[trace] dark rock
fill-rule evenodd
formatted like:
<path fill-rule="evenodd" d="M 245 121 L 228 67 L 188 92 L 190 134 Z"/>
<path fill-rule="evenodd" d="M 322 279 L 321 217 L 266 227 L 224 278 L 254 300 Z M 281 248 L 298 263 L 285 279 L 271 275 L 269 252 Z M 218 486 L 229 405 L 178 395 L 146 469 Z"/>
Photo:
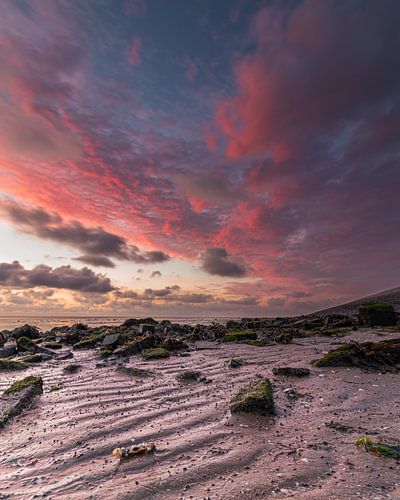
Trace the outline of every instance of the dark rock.
<path fill-rule="evenodd" d="M 88 337 L 73 345 L 73 350 L 86 349 L 96 346 L 99 341 L 100 340 L 96 337 Z"/>
<path fill-rule="evenodd" d="M 17 348 L 18 352 L 28 352 L 35 353 L 37 350 L 37 344 L 29 338 L 24 336 L 23 337 L 19 337 L 17 340 Z"/>
<path fill-rule="evenodd" d="M 228 365 L 229 368 L 239 368 L 243 365 L 243 361 L 239 358 L 233 358 L 229 360 Z"/>
<path fill-rule="evenodd" d="M 284 367 L 276 367 L 272 370 L 274 375 L 279 376 L 283 376 L 302 377 L 309 376 L 310 374 L 310 370 L 306 368 Z"/>
<path fill-rule="evenodd" d="M 372 302 L 370 302 L 363 305 L 359 308 L 359 320 L 362 325 L 371 326 L 393 326 L 397 324 L 397 318 L 396 314 L 392 305 Z"/>
<path fill-rule="evenodd" d="M 17 354 L 17 350 L 16 343 L 14 342 L 7 342 L 0 350 L 0 358 L 6 358 L 14 356 Z"/>
<path fill-rule="evenodd" d="M 188 348 L 188 345 L 182 341 L 178 339 L 174 338 L 168 338 L 164 340 L 163 340 L 159 347 L 161 347 L 170 351 L 186 349 Z"/>
<path fill-rule="evenodd" d="M 234 398 L 232 399 L 230 408 L 232 413 L 244 412 L 247 413 L 257 413 L 263 415 L 273 415 L 275 411 L 272 387 L 270 380 L 266 378 L 253 381 L 250 385 L 240 390 Z"/>
<path fill-rule="evenodd" d="M 57 354 L 55 357 L 56 360 L 65 360 L 70 359 L 74 357 L 73 353 L 70 351 L 65 352 L 60 354 Z"/>
<path fill-rule="evenodd" d="M 249 330 L 242 330 L 240 331 L 231 331 L 225 334 L 223 338 L 222 337 L 222 342 L 236 342 L 248 340 L 253 340 L 257 339 L 257 335 L 256 332 Z"/>
<path fill-rule="evenodd" d="M 142 336 L 143 335 L 147 333 L 153 334 L 155 332 L 155 328 L 154 324 L 149 324 L 143 323 L 139 325 L 139 332 Z"/>
<path fill-rule="evenodd" d="M 118 334 L 109 334 L 105 335 L 105 336 L 102 343 L 102 347 L 114 349 L 116 346 L 121 345 L 126 341 L 126 337 L 122 336 L 123 335 L 116 333 Z"/>
<path fill-rule="evenodd" d="M 361 343 L 353 342 L 330 351 L 321 358 L 313 361 L 312 364 L 318 367 L 325 367 L 330 366 L 345 367 L 352 366 L 367 369 L 383 371 L 398 371 L 400 366 L 400 338 L 374 343 L 370 342 Z"/>
<path fill-rule="evenodd" d="M 70 364 L 70 365 L 65 366 L 63 371 L 66 373 L 71 374 L 75 373 L 79 371 L 81 367 L 81 365 L 75 364 Z"/>
<path fill-rule="evenodd" d="M 21 370 L 29 368 L 29 364 L 25 363 L 21 361 L 14 360 L 7 358 L 0 358 L 0 371 L 17 370 Z"/>
<path fill-rule="evenodd" d="M 37 327 L 26 324 L 13 330 L 12 329 L 10 336 L 15 339 L 18 339 L 22 337 L 26 337 L 30 339 L 35 339 L 41 337 L 40 332 L 38 328 Z"/>
<path fill-rule="evenodd" d="M 144 349 L 142 352 L 142 356 L 144 360 L 167 358 L 170 356 L 170 352 L 168 350 L 161 348 L 153 348 L 149 349 Z"/>
<path fill-rule="evenodd" d="M 188 370 L 187 370 L 180 373 L 176 376 L 176 379 L 180 382 L 198 382 L 202 379 L 202 375 L 200 371 Z"/>
<path fill-rule="evenodd" d="M 34 377 L 30 376 L 11 385 L 3 394 L 0 398 L 0 428 L 4 427 L 5 424 L 14 417 L 20 414 L 23 410 L 31 404 L 36 396 L 43 393 L 43 382 L 41 377 Z"/>

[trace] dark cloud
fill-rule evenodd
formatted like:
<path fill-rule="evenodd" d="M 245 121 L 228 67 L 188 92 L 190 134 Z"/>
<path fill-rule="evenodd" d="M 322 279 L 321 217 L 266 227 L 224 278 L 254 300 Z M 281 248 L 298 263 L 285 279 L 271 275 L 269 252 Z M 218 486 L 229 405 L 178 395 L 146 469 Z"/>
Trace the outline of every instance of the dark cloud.
<path fill-rule="evenodd" d="M 58 214 L 51 214 L 40 208 L 36 209 L 24 208 L 14 203 L 6 202 L 0 208 L 7 218 L 23 231 L 43 239 L 47 239 L 71 246 L 85 252 L 78 260 L 95 266 L 114 267 L 111 258 L 145 264 L 163 263 L 171 258 L 162 251 L 153 251 L 141 252 L 139 248 L 134 245 L 130 245 L 125 238 L 109 232 L 100 227 L 85 227 L 78 221 L 65 222 Z"/>
<path fill-rule="evenodd" d="M 210 274 L 222 276 L 237 277 L 241 277 L 245 276 L 246 272 L 245 268 L 241 265 L 232 261 L 228 259 L 228 254 L 224 248 L 213 247 L 215 248 L 208 248 L 202 257 L 203 262 L 202 265 L 202 269 Z"/>
<path fill-rule="evenodd" d="M 6 287 L 25 288 L 46 287 L 60 289 L 66 289 L 83 292 L 94 293 L 107 293 L 115 289 L 112 285 L 109 278 L 101 274 L 97 274 L 87 267 L 80 269 L 75 269 L 68 265 L 54 268 L 44 265 L 37 265 L 33 269 L 29 270 L 20 264 L 18 260 L 11 263 L 0 263 L 0 286 Z"/>
<path fill-rule="evenodd" d="M 157 271 L 153 271 L 151 274 L 151 277 L 159 277 L 163 274 L 160 271 L 156 270 Z"/>

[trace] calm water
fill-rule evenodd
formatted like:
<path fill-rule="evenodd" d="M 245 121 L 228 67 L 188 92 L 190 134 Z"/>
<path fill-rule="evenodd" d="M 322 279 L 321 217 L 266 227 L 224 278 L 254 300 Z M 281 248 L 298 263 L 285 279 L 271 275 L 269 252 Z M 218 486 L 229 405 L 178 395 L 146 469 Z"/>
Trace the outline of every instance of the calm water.
<path fill-rule="evenodd" d="M 22 317 L 0 316 L 0 330 L 12 329 L 25 324 L 33 325 L 44 331 L 48 330 L 56 326 L 71 325 L 78 323 L 84 323 L 90 326 L 109 325 L 117 325 L 122 323 L 130 317 L 93 317 L 59 317 L 55 316 L 47 317 L 32 316 Z M 200 317 L 181 317 L 179 318 L 168 318 L 174 323 L 183 323 L 193 325 L 200 323 L 201 324 L 209 324 L 214 321 L 223 323 L 230 319 L 236 319 L 238 318 L 218 317 L 212 317 L 208 318 Z M 154 317 L 159 320 L 166 318 Z"/>

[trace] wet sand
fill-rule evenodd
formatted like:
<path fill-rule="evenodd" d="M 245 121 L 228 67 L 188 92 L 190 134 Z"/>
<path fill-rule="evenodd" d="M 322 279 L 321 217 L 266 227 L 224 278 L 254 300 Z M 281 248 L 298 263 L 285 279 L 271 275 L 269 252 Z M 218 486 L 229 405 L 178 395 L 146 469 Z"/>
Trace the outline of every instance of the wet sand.
<path fill-rule="evenodd" d="M 303 379 L 274 377 L 271 369 L 276 366 L 310 367 L 309 362 L 335 346 L 338 340 L 322 337 L 297 339 L 294 344 L 259 347 L 198 342 L 200 349 L 187 357 L 173 356 L 169 359 L 146 362 L 133 355 L 125 365 L 154 370 L 158 374 L 155 378 L 138 379 L 115 371 L 117 361 L 108 359 L 100 369 L 93 350 L 74 352 L 76 359 L 42 364 L 22 373 L 40 375 L 44 378 L 44 392 L 31 407 L 0 431 L 0 498 L 105 499 L 244 499 L 263 498 L 346 499 L 400 499 L 400 467 L 395 462 L 376 457 L 354 446 L 355 438 L 367 435 L 375 436 L 392 442 L 400 437 L 399 373 L 367 373 L 355 368 L 312 368 L 311 376 Z M 230 415 L 229 404 L 232 394 L 257 375 L 270 377 L 273 384 L 277 413 L 275 418 Z M 118 460 L 112 456 L 113 449 L 142 441 L 155 441 L 156 452 L 129 460 L 118 467 Z M 213 381 L 209 383 L 183 384 L 176 381 L 175 376 L 184 369 L 197 369 Z M 361 330 L 339 341 L 343 342 L 352 339 L 377 341 L 391 337 L 400 337 L 399 333 L 381 337 L 374 331 Z M 356 432 L 342 433 L 324 426 L 332 420 L 354 427 Z M 1 374 L 1 390 L 22 376 L 21 371 Z M 248 363 L 237 369 L 227 368 L 227 361 L 233 356 L 240 357 Z M 82 364 L 81 372 L 68 375 L 63 373 L 63 367 L 72 363 Z M 291 401 L 284 390 L 291 387 L 307 396 Z M 60 391 L 49 392 L 50 386 L 59 381 L 65 386 Z"/>

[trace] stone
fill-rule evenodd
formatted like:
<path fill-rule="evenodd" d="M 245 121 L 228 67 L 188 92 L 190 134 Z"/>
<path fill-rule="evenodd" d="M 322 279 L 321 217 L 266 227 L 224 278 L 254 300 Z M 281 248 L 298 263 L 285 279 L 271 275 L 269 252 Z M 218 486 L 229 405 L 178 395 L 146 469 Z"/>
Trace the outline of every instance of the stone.
<path fill-rule="evenodd" d="M 254 413 L 264 415 L 274 415 L 275 410 L 272 387 L 270 380 L 267 378 L 252 381 L 247 387 L 241 389 L 232 400 L 231 403 L 230 409 L 232 413 Z"/>
<path fill-rule="evenodd" d="M 19 337 L 17 340 L 17 348 L 18 352 L 26 352 L 35 353 L 37 350 L 37 344 L 29 338 L 24 336 L 23 337 Z"/>
<path fill-rule="evenodd" d="M 243 365 L 243 361 L 239 358 L 231 358 L 228 363 L 228 367 L 231 368 L 239 368 Z"/>
<path fill-rule="evenodd" d="M 4 425 L 14 417 L 18 415 L 27 407 L 31 405 L 35 397 L 43 393 L 43 381 L 41 377 L 36 377 L 30 376 L 16 382 L 6 389 L 0 399 L 0 428 L 4 427 Z"/>
<path fill-rule="evenodd" d="M 144 349 L 142 352 L 142 356 L 144 360 L 167 358 L 170 356 L 170 352 L 168 350 L 161 348 L 153 348 L 149 349 Z"/>
<path fill-rule="evenodd" d="M 302 377 L 309 376 L 310 374 L 310 370 L 306 368 L 284 367 L 274 367 L 272 371 L 274 375 L 279 376 L 283 376 Z"/>
<path fill-rule="evenodd" d="M 362 325 L 371 326 L 393 326 L 397 324 L 397 316 L 392 305 L 388 304 L 378 303 L 374 302 L 370 302 L 362 305 L 359 309 L 359 315 L 358 313 L 359 320 Z"/>
<path fill-rule="evenodd" d="M 125 339 L 121 334 L 106 334 L 104 338 L 102 343 L 102 347 L 105 348 L 109 348 L 114 349 L 116 346 L 121 345 L 124 343 Z"/>
<path fill-rule="evenodd" d="M 142 323 L 140 324 L 139 325 L 139 333 L 142 335 L 149 333 L 153 334 L 155 331 L 155 325 L 153 324 Z"/>
<path fill-rule="evenodd" d="M 8 342 L 4 344 L 4 345 L 0 350 L 0 358 L 6 358 L 14 356 L 17 354 L 17 350 L 16 343 L 14 342 Z"/>
<path fill-rule="evenodd" d="M 37 327 L 26 324 L 13 330 L 12 329 L 10 336 L 15 339 L 18 339 L 22 337 L 26 337 L 30 339 L 35 339 L 40 337 L 40 332 L 38 328 Z"/>

